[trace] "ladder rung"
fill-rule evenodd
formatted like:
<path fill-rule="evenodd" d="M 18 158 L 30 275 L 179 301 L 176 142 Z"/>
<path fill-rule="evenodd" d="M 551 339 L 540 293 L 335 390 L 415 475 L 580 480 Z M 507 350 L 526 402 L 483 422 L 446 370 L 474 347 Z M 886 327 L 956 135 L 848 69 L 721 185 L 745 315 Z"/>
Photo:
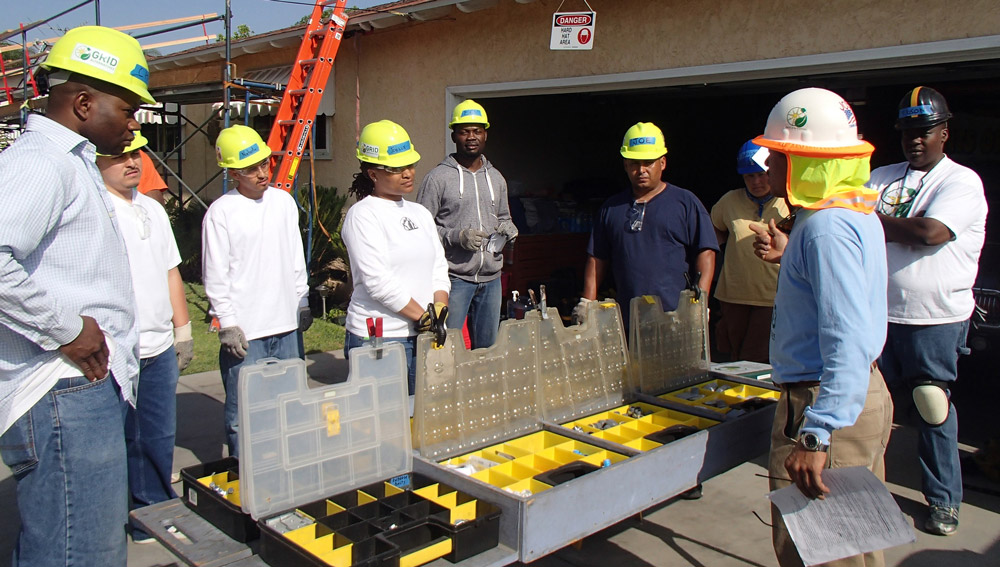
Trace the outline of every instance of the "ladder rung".
<path fill-rule="evenodd" d="M 279 126 L 286 126 L 293 125 L 299 122 L 295 119 L 290 119 L 292 120 L 279 120 L 278 122 Z"/>
<path fill-rule="evenodd" d="M 313 89 L 309 88 L 304 88 L 302 89 L 297 89 L 286 91 L 286 93 L 295 96 L 301 96 L 313 91 Z"/>
<path fill-rule="evenodd" d="M 307 59 L 299 61 L 298 64 L 302 66 L 310 66 L 315 65 L 315 64 L 318 60 L 322 60 L 324 58 L 310 58 L 312 59 Z"/>
<path fill-rule="evenodd" d="M 308 33 L 310 39 L 311 38 L 321 37 L 325 35 L 327 31 L 325 28 L 321 28 Z"/>

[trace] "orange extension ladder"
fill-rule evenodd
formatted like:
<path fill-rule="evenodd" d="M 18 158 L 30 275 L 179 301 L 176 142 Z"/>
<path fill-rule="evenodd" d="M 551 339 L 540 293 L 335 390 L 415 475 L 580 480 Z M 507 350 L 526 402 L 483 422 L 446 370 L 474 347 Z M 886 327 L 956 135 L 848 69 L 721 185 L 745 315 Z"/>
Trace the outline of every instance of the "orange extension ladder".
<path fill-rule="evenodd" d="M 276 116 L 275 122 L 268 139 L 268 144 L 272 151 L 272 185 L 291 192 L 296 173 L 307 144 L 324 91 L 347 24 L 346 0 L 317 0 L 315 5 Z M 327 22 L 322 22 L 323 10 L 331 5 L 335 5 L 332 14 Z"/>

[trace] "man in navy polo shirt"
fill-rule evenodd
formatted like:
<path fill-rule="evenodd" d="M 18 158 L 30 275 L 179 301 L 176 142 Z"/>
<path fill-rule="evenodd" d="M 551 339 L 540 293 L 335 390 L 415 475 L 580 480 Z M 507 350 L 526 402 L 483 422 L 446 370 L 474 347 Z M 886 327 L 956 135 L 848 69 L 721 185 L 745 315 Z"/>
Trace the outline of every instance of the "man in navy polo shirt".
<path fill-rule="evenodd" d="M 686 286 L 685 274 L 690 274 L 701 290 L 710 290 L 718 244 L 711 220 L 704 206 L 694 194 L 660 179 L 665 166 L 667 150 L 661 130 L 655 124 L 639 122 L 626 132 L 621 149 L 625 171 L 631 183 L 630 190 L 614 195 L 603 204 L 596 218 L 589 243 L 582 298 L 575 315 L 579 315 L 588 301 L 597 300 L 597 291 L 609 268 L 614 279 L 627 336 L 629 324 L 629 305 L 632 298 L 644 295 L 657 295 L 666 311 L 676 310 L 680 293 Z"/>

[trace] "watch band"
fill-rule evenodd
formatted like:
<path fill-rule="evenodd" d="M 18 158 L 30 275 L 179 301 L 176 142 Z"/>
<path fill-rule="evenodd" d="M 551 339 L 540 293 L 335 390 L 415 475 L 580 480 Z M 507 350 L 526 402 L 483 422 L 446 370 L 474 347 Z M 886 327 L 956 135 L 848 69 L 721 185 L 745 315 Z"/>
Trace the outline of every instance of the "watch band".
<path fill-rule="evenodd" d="M 816 434 L 808 432 L 800 434 L 798 441 L 799 445 L 806 450 L 814 452 L 826 452 L 829 446 L 830 445 L 821 443 L 819 438 Z"/>

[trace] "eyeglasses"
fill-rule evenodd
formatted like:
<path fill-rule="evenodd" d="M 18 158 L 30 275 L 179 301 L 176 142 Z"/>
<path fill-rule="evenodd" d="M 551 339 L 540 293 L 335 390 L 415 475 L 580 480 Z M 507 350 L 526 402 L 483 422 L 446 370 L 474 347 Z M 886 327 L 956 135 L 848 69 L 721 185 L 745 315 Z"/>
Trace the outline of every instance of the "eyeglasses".
<path fill-rule="evenodd" d="M 375 166 L 376 169 L 380 169 L 385 171 L 391 174 L 400 174 L 410 169 L 415 168 L 417 162 L 413 162 L 415 163 L 409 165 L 397 167 L 384 166 L 382 165 Z"/>
<path fill-rule="evenodd" d="M 240 169 L 236 169 L 235 171 L 242 176 L 249 177 L 254 175 L 259 172 L 265 172 L 269 171 L 270 165 L 270 159 L 266 159 L 256 164 Z"/>
<path fill-rule="evenodd" d="M 133 203 L 132 207 L 136 214 L 137 219 L 139 223 L 139 233 L 140 239 L 144 240 L 150 238 L 151 228 L 151 221 L 148 213 L 142 206 Z"/>
<path fill-rule="evenodd" d="M 903 176 L 889 183 L 880 195 L 880 201 L 878 205 L 878 212 L 885 215 L 899 218 L 903 218 L 907 217 L 912 206 L 912 202 L 922 188 L 926 174 L 921 177 L 915 188 L 906 187 L 905 182 L 909 169 L 907 168 Z"/>
<path fill-rule="evenodd" d="M 641 232 L 643 224 L 646 202 L 634 201 L 632 205 L 629 209 L 626 216 L 626 230 L 633 233 Z"/>

